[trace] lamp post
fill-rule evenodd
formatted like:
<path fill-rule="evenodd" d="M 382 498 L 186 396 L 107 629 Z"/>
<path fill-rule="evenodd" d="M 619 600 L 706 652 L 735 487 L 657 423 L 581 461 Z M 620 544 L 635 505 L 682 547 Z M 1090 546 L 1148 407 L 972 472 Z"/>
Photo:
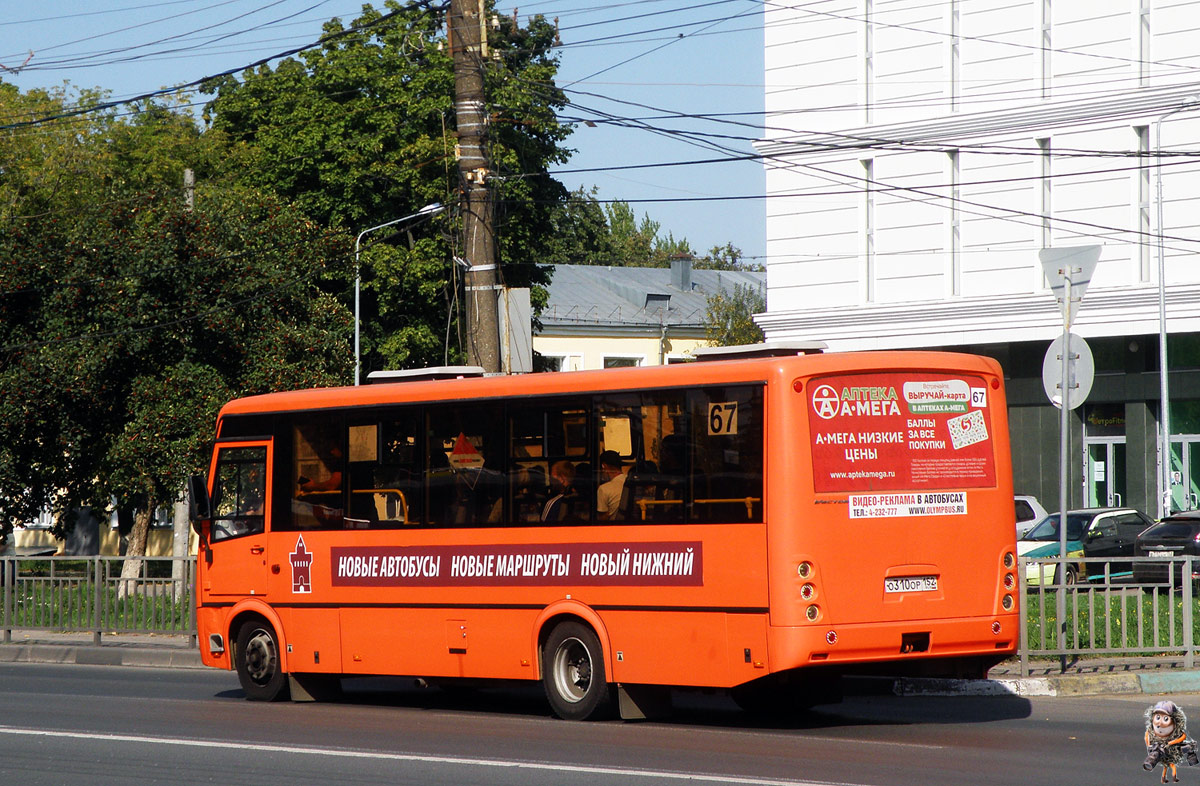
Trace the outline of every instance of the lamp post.
<path fill-rule="evenodd" d="M 1162 151 L 1161 128 L 1164 120 L 1177 113 L 1198 108 L 1200 98 L 1193 96 L 1188 102 L 1160 116 L 1155 122 L 1155 155 L 1156 177 L 1158 303 L 1159 310 L 1160 424 L 1161 457 L 1159 479 L 1159 508 L 1160 518 L 1170 514 L 1171 503 L 1170 463 L 1171 459 L 1168 374 L 1167 325 L 1165 290 L 1164 221 L 1163 216 L 1162 165 Z"/>
<path fill-rule="evenodd" d="M 425 206 L 416 212 L 369 228 L 364 230 L 357 235 L 355 245 L 355 267 L 356 273 L 354 295 L 354 320 L 355 328 L 354 339 L 355 371 L 354 383 L 357 387 L 360 383 L 361 358 L 360 353 L 360 302 L 361 272 L 359 264 L 360 247 L 363 236 L 373 231 L 403 223 L 423 217 L 430 217 L 445 210 L 445 206 L 439 203 L 433 203 Z"/>

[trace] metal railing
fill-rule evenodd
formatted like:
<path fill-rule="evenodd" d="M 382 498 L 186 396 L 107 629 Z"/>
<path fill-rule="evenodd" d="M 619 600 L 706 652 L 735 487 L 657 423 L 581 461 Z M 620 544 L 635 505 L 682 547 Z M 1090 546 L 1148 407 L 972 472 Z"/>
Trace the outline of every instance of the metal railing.
<path fill-rule="evenodd" d="M 1179 656 L 1186 667 L 1194 666 L 1200 645 L 1200 556 L 1122 558 L 1019 558 L 1018 571 L 1022 617 L 1018 654 L 1022 676 L 1028 674 L 1032 658 L 1110 657 L 1123 659 Z M 104 633 L 152 633 L 196 636 L 194 584 L 195 558 L 146 557 L 136 578 L 121 579 L 124 557 L 26 557 L 0 556 L 0 634 L 4 643 L 12 642 L 12 631 L 90 632 L 97 645 Z M 1066 612 L 1061 622 L 1058 618 L 1058 599 L 1062 595 Z"/>
<path fill-rule="evenodd" d="M 196 636 L 194 585 L 195 559 L 191 557 L 144 557 L 135 578 L 121 578 L 125 557 L 28 557 L 0 556 L 0 631 L 4 643 L 11 643 L 13 630 L 91 632 L 94 643 L 99 644 L 104 633 L 166 633 Z"/>
<path fill-rule="evenodd" d="M 1123 658 L 1181 656 L 1186 667 L 1193 667 L 1200 644 L 1198 597 L 1196 589 L 1200 559 L 1182 555 L 1177 557 L 1096 558 L 1058 557 L 1019 560 L 1020 597 L 1024 600 L 1019 652 L 1021 675 L 1028 675 L 1030 658 L 1043 657 L 1077 658 L 1083 656 L 1102 656 Z M 1063 596 L 1065 612 L 1059 620 L 1059 596 Z"/>

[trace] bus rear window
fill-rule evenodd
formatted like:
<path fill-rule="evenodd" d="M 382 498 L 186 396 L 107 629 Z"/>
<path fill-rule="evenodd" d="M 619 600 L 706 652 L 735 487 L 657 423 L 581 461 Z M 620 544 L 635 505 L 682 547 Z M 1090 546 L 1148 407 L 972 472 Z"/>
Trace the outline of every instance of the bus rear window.
<path fill-rule="evenodd" d="M 813 463 L 814 488 L 818 492 L 913 491 L 991 487 L 997 483 L 991 413 L 986 382 L 977 376 L 908 372 L 891 372 L 833 376 L 814 379 L 807 386 L 810 439 Z"/>

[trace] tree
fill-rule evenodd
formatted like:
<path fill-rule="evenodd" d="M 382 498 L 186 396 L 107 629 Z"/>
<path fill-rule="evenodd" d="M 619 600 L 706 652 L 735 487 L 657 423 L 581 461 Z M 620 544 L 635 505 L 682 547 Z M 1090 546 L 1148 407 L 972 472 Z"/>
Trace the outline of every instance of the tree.
<path fill-rule="evenodd" d="M 455 158 L 452 61 L 439 14 L 428 8 L 387 2 L 385 13 L 368 6 L 349 27 L 334 19 L 324 27 L 323 45 L 279 64 L 212 81 L 205 88 L 216 95 L 204 112 L 212 127 L 229 135 L 240 152 L 242 182 L 292 201 L 314 221 L 356 233 L 413 212 L 430 203 L 458 204 Z M 569 152 L 560 145 L 570 132 L 554 115 L 566 100 L 553 83 L 558 61 L 551 54 L 555 28 L 537 16 L 522 28 L 505 16 L 489 27 L 490 60 L 484 73 L 491 120 L 489 139 L 497 206 L 495 228 L 504 281 L 512 286 L 545 285 L 542 248 L 554 232 L 553 211 L 568 198 L 565 189 L 546 173 L 549 165 L 565 162 Z M 448 352 L 446 332 L 456 318 L 460 290 L 454 259 L 457 234 L 452 213 L 434 219 L 430 227 L 373 234 L 362 254 L 363 364 L 367 370 L 443 363 Z"/>
<path fill-rule="evenodd" d="M 583 264 L 637 267 L 668 267 L 673 259 L 682 257 L 691 258 L 697 268 L 724 270 L 755 269 L 743 263 L 741 250 L 729 243 L 712 249 L 701 258 L 686 239 L 677 239 L 669 231 L 665 237 L 660 236 L 661 225 L 646 214 L 639 220 L 628 202 L 618 201 L 603 204 L 596 198 L 597 190 L 580 189 L 570 193 L 570 199 L 556 211 L 554 218 L 556 232 L 547 249 L 546 259 L 559 264 Z"/>
<path fill-rule="evenodd" d="M 747 285 L 737 285 L 730 291 L 719 291 L 707 297 L 705 321 L 707 338 L 711 346 L 729 346 L 758 343 L 764 340 L 764 333 L 752 320 L 752 315 L 766 310 L 765 298 L 760 289 Z"/>
<path fill-rule="evenodd" d="M 6 532 L 48 506 L 59 514 L 58 535 L 71 525 L 71 512 L 84 504 L 106 509 L 110 495 L 139 512 L 129 553 L 137 554 L 154 508 L 178 495 L 184 475 L 203 469 L 218 405 L 232 396 L 307 385 L 326 385 L 348 379 L 350 322 L 346 309 L 318 287 L 322 275 L 347 267 L 349 238 L 324 230 L 281 200 L 240 186 L 201 184 L 193 211 L 184 206 L 179 187 L 184 162 L 219 160 L 219 136 L 199 135 L 192 124 L 152 107 L 131 123 L 104 114 L 64 124 L 51 122 L 0 138 L 0 161 L 20 160 L 21 166 L 6 170 L 1 192 L 7 227 L 0 239 L 0 407 L 0 527 Z M 61 113 L 65 99 L 40 93 L 24 96 L 4 86 L 0 96 L 9 112 Z"/>

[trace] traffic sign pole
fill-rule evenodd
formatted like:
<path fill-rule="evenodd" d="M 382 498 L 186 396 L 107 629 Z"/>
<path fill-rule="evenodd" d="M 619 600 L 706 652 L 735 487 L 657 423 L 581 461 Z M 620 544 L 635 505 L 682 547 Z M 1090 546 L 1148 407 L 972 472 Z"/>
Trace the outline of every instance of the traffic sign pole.
<path fill-rule="evenodd" d="M 1042 249 L 1039 253 L 1039 258 L 1059 302 L 1063 315 L 1063 329 L 1061 362 L 1060 473 L 1059 497 L 1060 501 L 1060 541 L 1058 579 L 1061 585 L 1057 594 L 1056 612 L 1058 620 L 1061 664 L 1064 671 L 1066 663 L 1066 589 L 1067 567 L 1068 471 L 1070 390 L 1073 386 L 1070 371 L 1071 362 L 1070 327 L 1074 313 L 1082 299 L 1099 258 L 1100 246 Z M 1056 286 L 1061 280 L 1061 295 Z"/>

